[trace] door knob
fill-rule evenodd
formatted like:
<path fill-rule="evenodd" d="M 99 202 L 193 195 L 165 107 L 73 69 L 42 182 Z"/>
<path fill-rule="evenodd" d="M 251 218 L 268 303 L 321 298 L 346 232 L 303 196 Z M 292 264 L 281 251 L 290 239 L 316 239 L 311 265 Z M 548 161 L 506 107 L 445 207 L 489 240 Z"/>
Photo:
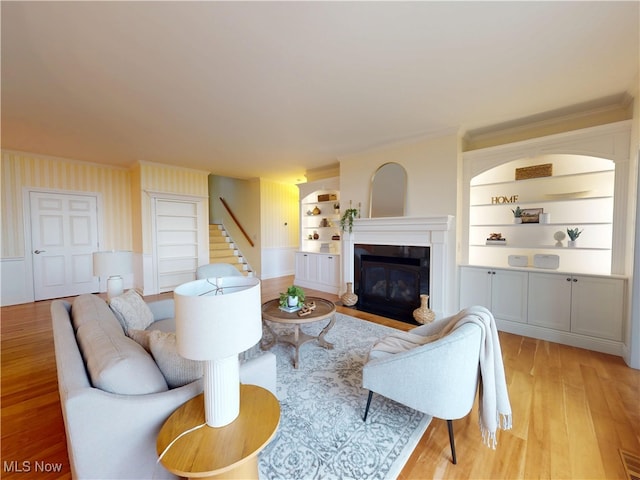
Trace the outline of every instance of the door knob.
<path fill-rule="evenodd" d="M 41 250 L 35 250 L 34 253 L 37 254 L 45 253 L 47 251 Z"/>

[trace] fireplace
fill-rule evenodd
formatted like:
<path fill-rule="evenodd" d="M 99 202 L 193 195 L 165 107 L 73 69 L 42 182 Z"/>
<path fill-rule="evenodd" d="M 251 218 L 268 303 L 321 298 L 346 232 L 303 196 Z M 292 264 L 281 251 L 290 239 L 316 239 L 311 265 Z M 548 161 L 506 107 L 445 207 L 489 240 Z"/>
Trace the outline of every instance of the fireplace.
<path fill-rule="evenodd" d="M 429 273 L 430 247 L 359 244 L 355 244 L 354 249 L 354 291 L 359 297 L 357 308 L 361 310 L 385 316 L 410 323 L 415 323 L 411 313 L 420 306 L 420 294 L 429 294 Z"/>
<path fill-rule="evenodd" d="M 400 275 L 408 275 L 408 271 L 414 269 L 415 258 L 420 258 L 421 268 L 428 269 L 420 272 L 419 288 L 415 286 L 415 281 L 404 280 L 429 295 L 429 306 L 435 313 L 438 320 L 456 312 L 455 257 L 455 224 L 454 217 L 447 215 L 441 216 L 407 217 L 359 218 L 354 220 L 353 231 L 345 233 L 342 246 L 342 293 L 347 282 L 354 282 L 354 293 L 360 295 L 358 291 L 361 280 L 361 254 L 379 257 L 366 259 L 385 267 L 395 273 L 384 272 L 392 277 L 387 283 L 393 282 Z M 398 256 L 412 260 L 393 261 L 400 264 L 390 267 L 387 257 Z M 399 248 L 401 252 L 412 250 L 411 254 L 388 254 L 388 247 Z M 364 245 L 382 247 L 382 251 L 360 248 Z M 377 275 L 381 275 L 378 270 L 373 270 L 368 277 L 373 279 Z M 403 320 L 412 322 L 412 314 L 403 314 Z M 369 299 L 373 302 L 383 303 L 381 298 L 376 297 Z M 415 254 L 420 247 L 428 249 L 419 254 Z M 386 313 L 387 317 L 393 313 Z M 380 283 L 379 288 L 384 284 Z"/>

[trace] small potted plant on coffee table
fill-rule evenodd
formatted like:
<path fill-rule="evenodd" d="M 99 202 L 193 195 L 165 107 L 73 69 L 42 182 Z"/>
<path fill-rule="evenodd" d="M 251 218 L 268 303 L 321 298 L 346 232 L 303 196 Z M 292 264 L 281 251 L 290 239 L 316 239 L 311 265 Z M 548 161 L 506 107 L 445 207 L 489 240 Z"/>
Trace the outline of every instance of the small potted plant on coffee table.
<path fill-rule="evenodd" d="M 287 291 L 280 293 L 279 303 L 281 307 L 290 308 L 300 307 L 304 304 L 305 296 L 303 289 L 297 286 L 293 285 L 288 287 Z"/>

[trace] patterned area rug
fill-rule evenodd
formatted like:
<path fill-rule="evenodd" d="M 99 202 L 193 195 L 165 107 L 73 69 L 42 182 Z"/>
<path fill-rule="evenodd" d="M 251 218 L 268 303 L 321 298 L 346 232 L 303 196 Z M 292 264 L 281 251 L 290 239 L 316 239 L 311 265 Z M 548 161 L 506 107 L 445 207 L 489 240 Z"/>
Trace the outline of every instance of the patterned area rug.
<path fill-rule="evenodd" d="M 431 417 L 374 394 L 366 424 L 362 420 L 368 392 L 362 388 L 362 368 L 368 352 L 373 342 L 393 329 L 337 313 L 337 322 L 325 338 L 335 346 L 333 350 L 323 349 L 314 340 L 302 346 L 300 352 L 300 366 L 298 370 L 293 369 L 294 347 L 279 343 L 270 350 L 277 355 L 278 381 L 278 395 L 281 406 L 281 421 L 276 437 L 259 455 L 260 479 L 385 479 L 397 477 L 430 422 Z M 323 321 L 301 327 L 306 333 L 317 335 L 328 322 Z M 272 324 L 275 331 L 286 331 L 286 326 Z"/>

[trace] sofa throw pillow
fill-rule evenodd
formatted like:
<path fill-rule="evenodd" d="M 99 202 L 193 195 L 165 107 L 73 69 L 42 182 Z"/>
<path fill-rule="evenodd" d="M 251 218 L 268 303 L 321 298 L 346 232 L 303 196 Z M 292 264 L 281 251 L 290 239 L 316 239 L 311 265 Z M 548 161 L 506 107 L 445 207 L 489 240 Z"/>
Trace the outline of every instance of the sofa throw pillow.
<path fill-rule="evenodd" d="M 203 362 L 191 360 L 183 357 L 178 353 L 175 333 L 156 330 L 152 330 L 148 332 L 150 350 L 169 387 L 174 388 L 185 385 L 203 376 Z"/>
<path fill-rule="evenodd" d="M 129 336 L 129 331 L 133 329 L 140 330 L 144 330 L 153 323 L 154 319 L 153 314 L 149 307 L 135 290 L 129 290 L 121 295 L 111 299 L 110 306 L 121 323 L 125 333 Z"/>
<path fill-rule="evenodd" d="M 144 348 L 147 352 L 151 353 L 150 346 L 150 335 L 151 331 L 145 330 L 129 329 L 128 336 Z"/>

